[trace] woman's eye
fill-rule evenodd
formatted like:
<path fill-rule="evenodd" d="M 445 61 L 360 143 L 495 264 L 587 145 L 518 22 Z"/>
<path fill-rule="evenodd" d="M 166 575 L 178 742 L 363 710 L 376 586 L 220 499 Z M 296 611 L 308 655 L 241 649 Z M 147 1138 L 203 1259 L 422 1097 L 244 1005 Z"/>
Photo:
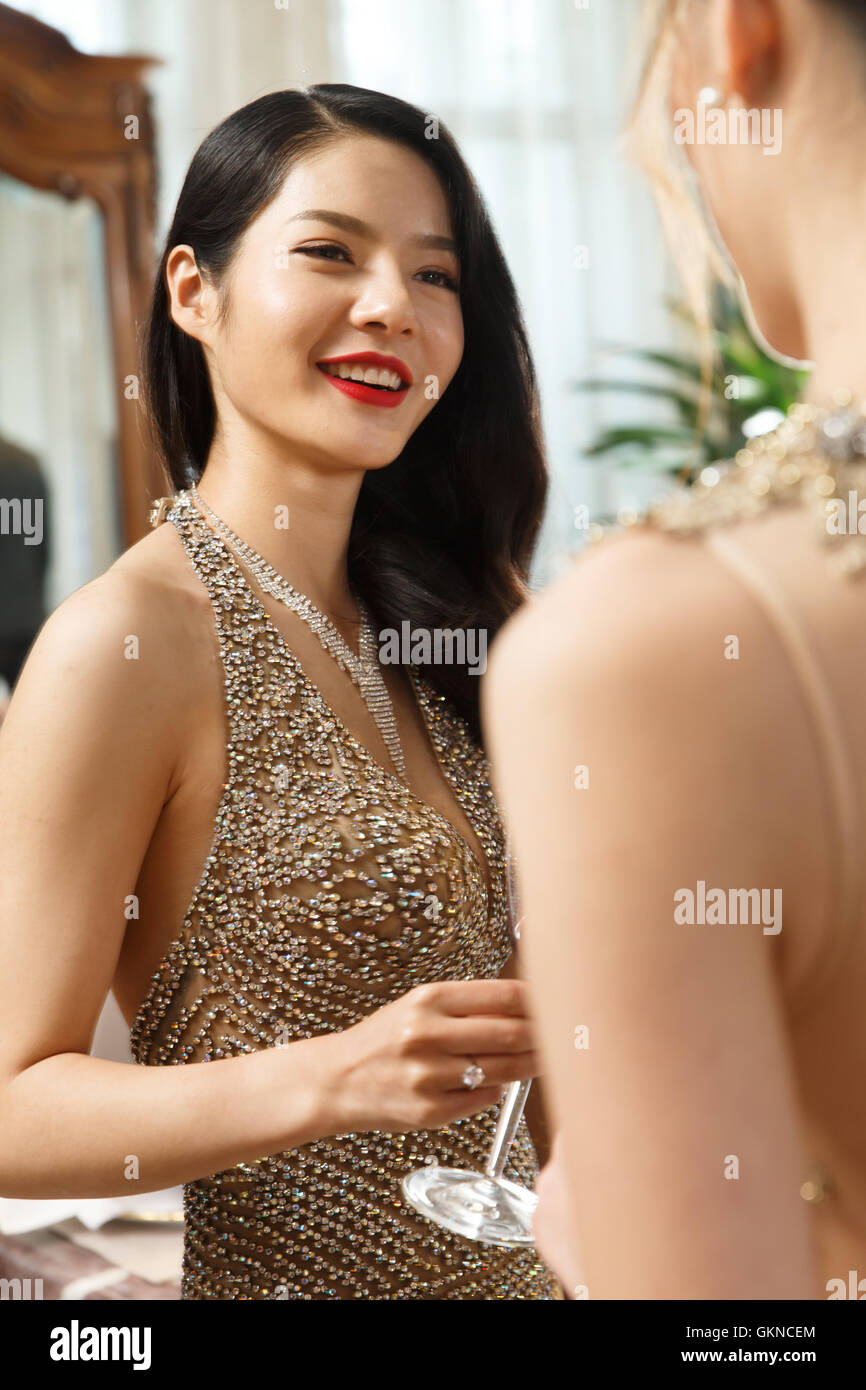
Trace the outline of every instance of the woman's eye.
<path fill-rule="evenodd" d="M 319 244 L 317 245 L 306 245 L 295 248 L 296 252 L 302 254 L 330 260 L 339 258 L 348 259 L 348 254 L 344 248 L 333 244 Z"/>
<path fill-rule="evenodd" d="M 351 256 L 345 247 L 331 243 L 303 245 L 295 248 L 295 253 L 330 261 L 342 261 L 351 264 Z M 433 269 L 420 271 L 416 277 L 425 283 L 451 290 L 455 292 L 459 292 L 459 284 L 457 280 L 444 271 Z"/>
<path fill-rule="evenodd" d="M 457 280 L 443 271 L 430 269 L 418 273 L 420 277 L 433 277 L 430 279 L 426 279 L 425 283 L 437 285 L 457 292 L 459 289 L 459 284 Z"/>

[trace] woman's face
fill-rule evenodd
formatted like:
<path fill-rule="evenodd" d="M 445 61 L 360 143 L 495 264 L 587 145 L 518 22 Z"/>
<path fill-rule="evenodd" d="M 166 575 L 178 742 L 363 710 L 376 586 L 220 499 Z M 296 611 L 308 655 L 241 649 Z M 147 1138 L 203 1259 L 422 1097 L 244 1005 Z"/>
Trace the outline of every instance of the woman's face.
<path fill-rule="evenodd" d="M 238 417 L 255 431 L 285 442 L 294 454 L 317 466 L 374 469 L 394 460 L 452 380 L 463 355 L 463 325 L 458 287 L 459 271 L 448 204 L 437 177 L 424 161 L 404 146 L 372 136 L 348 136 L 299 162 L 289 173 L 279 193 L 246 230 L 227 275 L 228 317 L 219 322 L 214 287 L 202 289 L 207 322 L 201 334 L 222 429 L 232 432 Z M 367 375 L 364 385 L 342 378 Z"/>

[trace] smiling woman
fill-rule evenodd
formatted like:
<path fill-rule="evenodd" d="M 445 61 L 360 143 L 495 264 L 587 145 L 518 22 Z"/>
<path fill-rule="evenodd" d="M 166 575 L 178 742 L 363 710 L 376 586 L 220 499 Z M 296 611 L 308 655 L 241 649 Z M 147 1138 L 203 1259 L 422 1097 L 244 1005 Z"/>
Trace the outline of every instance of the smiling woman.
<path fill-rule="evenodd" d="M 553 1299 L 558 1286 L 531 1249 L 487 1248 L 427 1223 L 402 1201 L 401 1177 L 429 1161 L 477 1170 L 491 1145 L 502 1087 L 537 1074 L 523 982 L 510 977 L 505 841 L 478 732 L 478 683 L 465 661 L 406 667 L 380 662 L 374 628 L 495 633 L 523 596 L 545 488 L 532 368 L 511 278 L 470 175 L 448 133 L 405 102 L 355 88 L 274 93 L 233 114 L 203 142 L 187 174 L 159 268 L 145 345 L 147 405 L 174 492 L 155 509 L 155 530 L 53 614 L 28 657 L 0 738 L 0 1012 L 7 1021 L 0 1063 L 0 1193 L 18 1197 L 99 1196 L 185 1184 L 184 1299 Z M 134 1068 L 88 1056 L 94 1026 L 110 986 L 130 1025 Z M 531 1187 L 537 1159 L 525 1121 L 511 1147 L 506 1177 Z"/>
<path fill-rule="evenodd" d="M 487 628 L 490 639 L 526 594 L 528 563 L 538 533 L 547 484 L 540 446 L 535 376 L 512 281 L 476 186 L 445 126 L 405 102 L 345 85 L 275 93 L 240 109 L 205 139 L 189 170 L 167 238 L 146 349 L 151 415 L 172 482 L 178 488 L 201 476 L 207 462 L 211 490 L 216 486 L 223 370 L 269 422 L 332 468 L 337 458 L 363 470 L 346 563 L 354 585 L 384 626 Z M 400 373 L 409 388 L 392 403 L 400 409 L 345 411 L 336 396 L 331 407 L 313 384 L 318 364 L 364 361 L 364 353 L 399 344 L 398 363 L 376 361 Z M 477 684 L 455 669 L 431 671 L 431 678 L 480 735 Z M 198 324 L 200 294 L 227 330 L 219 360 Z M 399 287 L 398 323 L 383 324 L 382 303 Z M 350 388 L 342 393 L 366 406 L 392 398 Z M 231 300 L 256 306 L 255 312 L 231 315 Z M 170 283 L 183 316 L 169 314 Z"/>

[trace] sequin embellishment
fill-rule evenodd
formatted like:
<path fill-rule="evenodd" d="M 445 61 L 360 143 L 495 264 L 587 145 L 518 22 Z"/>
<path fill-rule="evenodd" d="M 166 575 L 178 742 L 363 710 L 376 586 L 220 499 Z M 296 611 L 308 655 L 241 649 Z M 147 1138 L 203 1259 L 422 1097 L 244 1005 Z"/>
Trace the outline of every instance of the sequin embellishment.
<path fill-rule="evenodd" d="M 347 1028 L 390 1000 L 427 981 L 497 976 L 509 958 L 504 843 L 484 756 L 451 704 L 413 670 L 410 675 L 435 753 L 488 861 L 490 891 L 476 853 L 454 825 L 373 759 L 329 708 L 249 586 L 233 556 L 188 500 L 182 497 L 166 513 L 211 598 L 225 679 L 228 769 L 208 855 L 178 936 L 162 959 L 133 1022 L 130 1042 L 136 1063 L 151 1065 L 199 1063 Z M 534 1251 L 484 1246 L 450 1234 L 413 1213 L 399 1193 L 402 1175 L 427 1161 L 480 1169 L 486 1157 L 499 1111 L 497 1105 L 442 1128 L 403 1135 L 377 1132 L 342 1135 L 272 1155 L 186 1184 L 182 1299 L 557 1299 L 560 1290 Z M 505 1175 L 531 1186 L 538 1172 L 535 1151 L 523 1121 Z"/>

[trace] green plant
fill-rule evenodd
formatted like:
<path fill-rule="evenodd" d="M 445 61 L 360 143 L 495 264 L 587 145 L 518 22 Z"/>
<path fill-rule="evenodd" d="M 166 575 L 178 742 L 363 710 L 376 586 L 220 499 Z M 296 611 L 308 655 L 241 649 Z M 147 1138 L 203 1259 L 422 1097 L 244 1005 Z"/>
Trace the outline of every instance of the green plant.
<path fill-rule="evenodd" d="M 694 353 L 610 346 L 606 350 L 664 371 L 667 381 L 589 379 L 575 382 L 575 389 L 589 391 L 618 391 L 657 398 L 673 407 L 669 423 L 630 424 L 602 429 L 581 452 L 614 467 L 661 474 L 676 473 L 689 485 L 709 462 L 732 457 L 745 443 L 749 421 L 765 410 L 781 416 L 800 395 L 808 373 L 783 365 L 763 351 L 750 332 L 735 295 L 720 288 L 714 306 L 713 359 L 709 401 L 702 418 L 701 405 L 705 396 L 695 322 L 689 311 L 675 301 L 668 304 L 672 313 L 695 332 Z"/>

